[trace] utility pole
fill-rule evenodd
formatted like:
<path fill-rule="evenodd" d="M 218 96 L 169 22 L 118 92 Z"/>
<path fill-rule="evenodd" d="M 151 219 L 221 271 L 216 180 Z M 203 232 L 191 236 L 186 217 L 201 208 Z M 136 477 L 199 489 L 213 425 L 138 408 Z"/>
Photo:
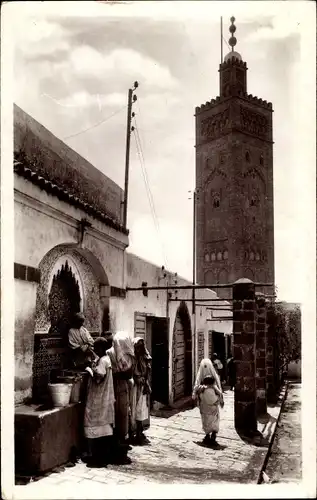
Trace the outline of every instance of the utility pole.
<path fill-rule="evenodd" d="M 136 80 L 132 89 L 129 89 L 128 94 L 127 124 L 126 147 L 125 172 L 124 198 L 123 207 L 123 225 L 126 230 L 127 228 L 127 218 L 128 198 L 129 176 L 130 147 L 131 130 L 131 121 L 134 114 L 132 114 L 132 107 L 133 103 L 137 100 L 137 96 L 133 93 L 138 87 L 138 83 Z"/>
<path fill-rule="evenodd" d="M 220 24 L 220 35 L 221 41 L 220 39 L 221 55 L 221 65 L 223 62 L 223 19 L 221 15 Z"/>
<path fill-rule="evenodd" d="M 193 285 L 197 284 L 196 283 L 196 190 L 194 190 L 193 193 Z M 193 301 L 192 314 L 195 314 L 195 288 L 193 288 L 192 293 L 192 297 Z"/>
<path fill-rule="evenodd" d="M 195 296 L 196 274 L 196 188 L 193 192 L 193 279 L 192 300 L 192 304 L 193 326 L 193 347 L 194 361 L 193 366 L 194 364 L 194 375 L 196 372 L 196 350 L 197 352 L 196 343 L 196 309 Z"/>

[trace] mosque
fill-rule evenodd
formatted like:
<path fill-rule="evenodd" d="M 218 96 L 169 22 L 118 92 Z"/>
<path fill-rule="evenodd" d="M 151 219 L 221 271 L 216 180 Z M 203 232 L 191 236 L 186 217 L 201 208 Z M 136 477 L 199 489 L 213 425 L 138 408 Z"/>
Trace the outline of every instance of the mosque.
<path fill-rule="evenodd" d="M 15 242 L 14 270 L 15 284 L 15 377 L 16 433 L 27 434 L 31 428 L 30 419 L 39 417 L 38 405 L 44 400 L 52 373 L 68 368 L 67 332 L 74 312 L 84 312 L 87 330 L 95 337 L 105 330 L 126 330 L 133 336 L 143 336 L 153 358 L 152 390 L 156 401 L 169 405 L 190 395 L 195 372 L 200 361 L 217 349 L 224 361 L 230 349 L 232 329 L 231 311 L 224 311 L 215 318 L 210 310 L 211 302 L 225 297 L 210 289 L 196 290 L 195 315 L 192 309 L 192 293 L 191 289 L 159 290 L 145 290 L 146 287 L 184 286 L 193 284 L 129 252 L 129 231 L 123 226 L 122 205 L 124 194 L 122 189 L 16 105 L 14 109 L 14 186 Z M 230 43 L 232 50 L 220 65 L 220 96 L 196 108 L 196 215 L 197 283 L 203 285 L 231 283 L 243 276 L 259 282 L 274 282 L 273 161 L 272 120 L 272 104 L 247 93 L 247 67 L 239 53 L 234 50 L 236 44 L 234 18 L 232 18 Z M 58 411 L 59 440 L 55 447 L 61 454 L 73 437 L 64 432 L 72 417 L 76 423 L 76 411 L 65 408 Z"/>

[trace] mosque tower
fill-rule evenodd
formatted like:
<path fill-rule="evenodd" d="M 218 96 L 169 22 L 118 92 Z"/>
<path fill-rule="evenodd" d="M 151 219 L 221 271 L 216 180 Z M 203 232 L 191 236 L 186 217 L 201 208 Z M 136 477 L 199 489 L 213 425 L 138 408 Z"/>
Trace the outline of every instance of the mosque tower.
<path fill-rule="evenodd" d="M 274 283 L 274 225 L 273 182 L 272 104 L 247 93 L 247 66 L 239 53 L 235 51 L 237 40 L 234 35 L 236 30 L 235 18 L 231 17 L 230 36 L 229 43 L 232 50 L 226 55 L 219 68 L 220 80 L 220 96 L 196 108 L 196 259 L 197 283 L 202 284 L 231 283 L 240 278 L 248 278 L 256 282 Z M 266 288 L 265 293 L 274 291 Z"/>

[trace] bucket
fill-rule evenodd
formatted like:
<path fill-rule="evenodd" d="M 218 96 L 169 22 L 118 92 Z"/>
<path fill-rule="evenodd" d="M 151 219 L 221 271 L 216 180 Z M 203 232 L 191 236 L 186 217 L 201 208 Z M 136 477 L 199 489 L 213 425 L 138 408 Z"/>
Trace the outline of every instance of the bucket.
<path fill-rule="evenodd" d="M 62 383 L 56 383 L 52 384 L 48 384 L 48 385 L 51 395 L 54 407 L 63 407 L 68 405 L 70 400 L 71 392 L 72 388 L 72 384 Z"/>
<path fill-rule="evenodd" d="M 80 402 L 81 398 L 81 390 L 83 381 L 83 377 L 77 377 L 73 384 L 71 392 L 70 401 L 72 403 L 76 403 Z"/>

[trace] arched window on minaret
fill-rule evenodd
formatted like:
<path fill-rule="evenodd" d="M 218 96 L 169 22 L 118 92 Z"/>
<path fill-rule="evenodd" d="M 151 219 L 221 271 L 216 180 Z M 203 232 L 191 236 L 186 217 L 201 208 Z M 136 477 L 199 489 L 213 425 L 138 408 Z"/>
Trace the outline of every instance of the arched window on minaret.
<path fill-rule="evenodd" d="M 219 208 L 220 206 L 220 194 L 218 193 L 213 193 L 212 196 L 212 202 L 213 208 Z"/>

